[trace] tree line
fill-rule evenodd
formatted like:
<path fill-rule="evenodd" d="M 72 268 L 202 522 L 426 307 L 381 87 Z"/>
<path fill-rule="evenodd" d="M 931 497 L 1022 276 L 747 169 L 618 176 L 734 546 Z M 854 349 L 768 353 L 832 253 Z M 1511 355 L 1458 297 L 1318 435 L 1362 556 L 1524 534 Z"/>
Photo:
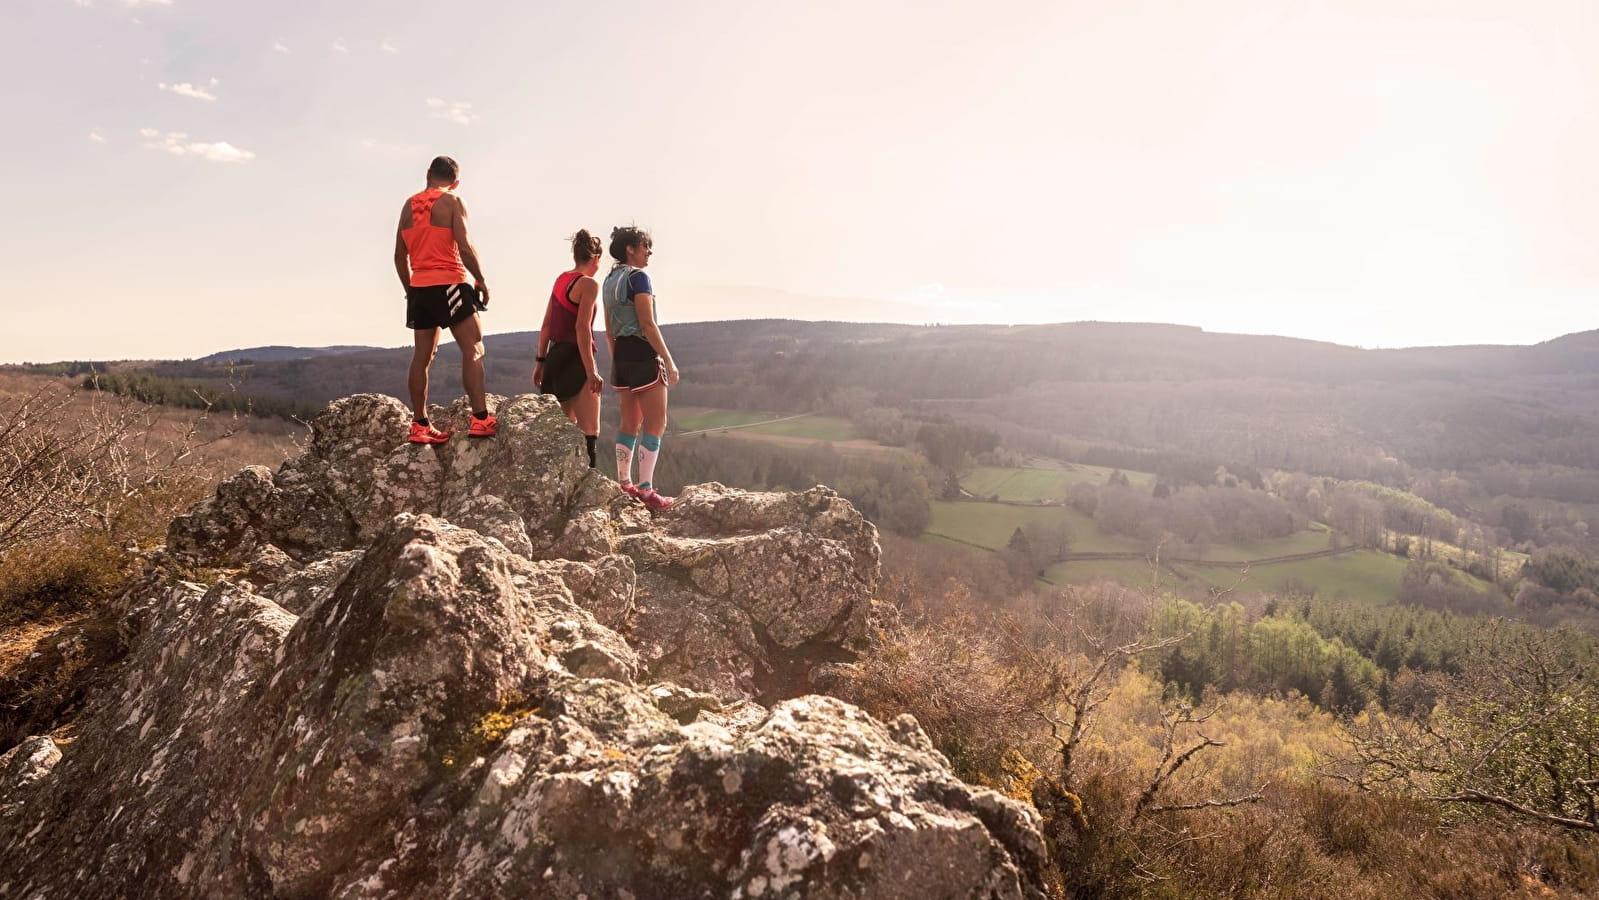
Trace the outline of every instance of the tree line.
<path fill-rule="evenodd" d="M 227 391 L 198 381 L 171 378 L 143 373 L 93 373 L 84 376 L 80 384 L 81 389 L 106 392 L 147 403 L 196 409 L 287 419 L 309 419 L 319 412 L 320 408 L 300 401 Z"/>

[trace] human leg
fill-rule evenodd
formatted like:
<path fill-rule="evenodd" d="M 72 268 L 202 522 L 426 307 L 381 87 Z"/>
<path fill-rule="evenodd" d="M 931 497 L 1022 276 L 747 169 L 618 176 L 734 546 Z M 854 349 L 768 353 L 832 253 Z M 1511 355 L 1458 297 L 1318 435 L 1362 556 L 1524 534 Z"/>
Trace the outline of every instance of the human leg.
<path fill-rule="evenodd" d="M 624 391 L 619 393 L 620 417 L 615 451 L 617 463 L 617 478 L 625 489 L 632 486 L 632 463 L 639 429 L 642 423 L 643 413 L 638 397 Z"/>
<path fill-rule="evenodd" d="M 586 388 L 572 400 L 570 414 L 585 436 L 586 446 L 591 468 L 596 465 L 596 445 L 599 429 L 601 398 L 600 392 L 590 390 Z"/>
<path fill-rule="evenodd" d="M 673 504 L 673 500 L 658 493 L 653 487 L 653 477 L 667 420 L 667 386 L 663 383 L 640 396 L 640 403 L 643 408 L 642 432 L 639 438 L 639 496 L 651 509 L 660 510 L 668 508 Z"/>
<path fill-rule="evenodd" d="M 667 401 L 668 389 L 663 384 L 646 392 L 638 397 L 642 411 L 642 430 L 640 434 L 639 475 L 639 486 L 641 490 L 651 488 L 653 483 L 653 475 L 658 457 L 661 439 L 667 423 Z"/>
<path fill-rule="evenodd" d="M 440 331 L 436 328 L 414 328 L 415 347 L 408 374 L 408 387 L 413 409 L 414 418 L 420 422 L 425 422 L 427 417 L 428 385 L 429 367 L 436 354 Z"/>
<path fill-rule="evenodd" d="M 480 419 L 486 416 L 485 382 L 483 361 L 485 354 L 479 316 L 473 313 L 450 327 L 462 356 L 462 382 L 471 404 L 473 415 Z"/>

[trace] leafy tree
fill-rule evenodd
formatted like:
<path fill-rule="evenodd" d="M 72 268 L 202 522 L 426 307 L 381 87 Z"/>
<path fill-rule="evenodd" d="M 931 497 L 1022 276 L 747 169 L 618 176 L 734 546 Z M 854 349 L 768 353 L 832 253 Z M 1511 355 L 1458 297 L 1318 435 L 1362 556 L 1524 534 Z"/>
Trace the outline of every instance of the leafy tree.
<path fill-rule="evenodd" d="M 1519 633 L 1508 640 L 1483 640 L 1462 675 L 1443 681 L 1434 708 L 1411 716 L 1375 717 L 1356 728 L 1352 766 L 1341 775 L 1365 789 L 1405 792 L 1444 803 L 1474 805 L 1516 818 L 1582 831 L 1599 832 L 1599 670 L 1590 651 L 1560 632 Z"/>

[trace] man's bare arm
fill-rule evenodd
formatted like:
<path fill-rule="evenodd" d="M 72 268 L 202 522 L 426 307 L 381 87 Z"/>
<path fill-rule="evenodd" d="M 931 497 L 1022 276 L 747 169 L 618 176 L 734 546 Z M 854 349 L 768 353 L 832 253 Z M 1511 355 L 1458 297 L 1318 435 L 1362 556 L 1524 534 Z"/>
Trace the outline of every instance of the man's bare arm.
<path fill-rule="evenodd" d="M 468 232 L 466 206 L 460 197 L 454 196 L 455 210 L 452 219 L 452 228 L 456 244 L 464 265 L 473 277 L 482 295 L 483 303 L 487 306 L 489 293 L 478 258 Z"/>
<path fill-rule="evenodd" d="M 394 255 L 395 267 L 403 288 L 409 288 L 409 282 L 410 270 L 408 258 L 408 252 L 403 237 L 397 234 L 396 246 Z"/>

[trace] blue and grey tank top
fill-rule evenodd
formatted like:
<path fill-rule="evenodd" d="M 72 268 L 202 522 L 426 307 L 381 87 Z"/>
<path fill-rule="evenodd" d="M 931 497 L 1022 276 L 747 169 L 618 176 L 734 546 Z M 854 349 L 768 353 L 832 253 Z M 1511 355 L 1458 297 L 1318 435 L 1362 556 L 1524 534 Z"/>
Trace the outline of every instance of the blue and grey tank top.
<path fill-rule="evenodd" d="M 634 301 L 635 296 L 642 293 L 655 294 L 649 277 L 642 269 L 619 264 L 609 272 L 603 283 L 601 293 L 613 337 L 643 337 Z"/>

